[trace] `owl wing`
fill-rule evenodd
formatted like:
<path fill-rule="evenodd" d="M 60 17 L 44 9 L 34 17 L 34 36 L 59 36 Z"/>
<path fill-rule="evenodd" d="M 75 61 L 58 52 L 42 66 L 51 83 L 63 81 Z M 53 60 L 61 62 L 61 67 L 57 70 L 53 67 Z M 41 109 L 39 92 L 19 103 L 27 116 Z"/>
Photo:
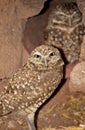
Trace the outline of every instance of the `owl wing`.
<path fill-rule="evenodd" d="M 5 115 L 15 110 L 20 103 L 20 102 L 22 98 L 21 99 L 20 95 L 9 94 L 5 93 L 3 96 L 1 93 L 0 98 L 1 96 L 0 101 L 0 113 L 1 117 L 3 115 Z"/>
<path fill-rule="evenodd" d="M 0 94 L 0 115 L 4 115 L 9 113 L 15 110 L 16 108 L 17 110 L 17 108 L 22 101 L 23 96 L 22 92 L 23 94 L 23 87 L 20 86 L 24 84 L 23 80 L 24 82 L 24 78 L 25 76 L 27 71 L 27 67 L 25 65 L 23 68 L 18 70 L 17 73 L 14 74 L 12 78 L 8 79 L 7 80 L 7 84 L 5 85 L 3 90 Z M 28 70 L 29 72 L 29 69 Z"/>

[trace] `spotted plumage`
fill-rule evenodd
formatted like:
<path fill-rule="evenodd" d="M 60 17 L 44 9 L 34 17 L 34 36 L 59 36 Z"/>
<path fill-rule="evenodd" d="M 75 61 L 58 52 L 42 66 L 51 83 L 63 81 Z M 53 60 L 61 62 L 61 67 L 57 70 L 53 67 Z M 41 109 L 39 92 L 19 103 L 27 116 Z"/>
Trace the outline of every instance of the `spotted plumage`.
<path fill-rule="evenodd" d="M 33 50 L 32 53 L 31 53 L 26 65 L 15 73 L 12 78 L 8 79 L 7 85 L 4 88 L 0 95 L 0 115 L 4 116 L 5 115 L 11 112 L 15 111 L 17 114 L 26 115 L 28 116 L 32 129 L 33 130 L 35 129 L 34 122 L 34 117 L 35 113 L 40 106 L 47 100 L 57 87 L 61 81 L 63 73 L 63 61 L 60 54 L 58 50 L 53 47 L 46 45 L 41 45 Z"/>
<path fill-rule="evenodd" d="M 56 47 L 60 48 L 60 49 L 62 53 L 64 57 L 65 55 L 65 59 L 66 63 L 72 63 L 77 60 L 79 60 L 80 52 L 81 48 L 81 44 L 83 40 L 83 37 L 85 33 L 85 28 L 82 22 L 82 15 L 77 6 L 75 3 L 60 3 L 62 4 L 57 4 L 57 6 L 55 8 L 51 13 L 48 20 L 48 23 L 45 35 L 46 43 L 46 44 L 55 46 Z"/>

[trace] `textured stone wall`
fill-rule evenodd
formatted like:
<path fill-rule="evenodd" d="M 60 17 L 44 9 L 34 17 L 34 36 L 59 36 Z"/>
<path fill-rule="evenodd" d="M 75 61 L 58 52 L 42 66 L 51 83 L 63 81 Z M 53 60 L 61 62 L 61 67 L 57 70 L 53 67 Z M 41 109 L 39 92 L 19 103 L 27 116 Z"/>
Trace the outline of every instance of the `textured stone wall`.
<path fill-rule="evenodd" d="M 0 0 L 0 79 L 3 79 L 1 78 L 12 76 L 15 71 L 17 71 L 18 68 L 24 64 L 27 59 L 28 55 L 28 54 L 24 48 L 22 42 L 22 36 L 25 24 L 26 21 L 28 17 L 31 17 L 39 13 L 42 8 L 43 8 L 45 0 L 12 0 Z"/>

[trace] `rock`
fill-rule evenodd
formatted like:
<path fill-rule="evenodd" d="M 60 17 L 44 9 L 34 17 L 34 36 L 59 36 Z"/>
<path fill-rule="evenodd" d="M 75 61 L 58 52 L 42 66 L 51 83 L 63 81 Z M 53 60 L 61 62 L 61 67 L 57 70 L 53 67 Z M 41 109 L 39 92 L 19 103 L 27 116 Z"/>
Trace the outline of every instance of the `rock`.
<path fill-rule="evenodd" d="M 76 61 L 76 62 L 72 64 L 68 64 L 65 69 L 65 79 L 69 79 L 70 75 L 71 72 L 76 64 L 78 64 L 78 61 Z"/>
<path fill-rule="evenodd" d="M 80 57 L 80 61 L 85 61 L 85 36 L 84 36 L 82 45 L 81 46 L 81 52 Z"/>
<path fill-rule="evenodd" d="M 16 6 L 17 16 L 21 19 L 25 19 L 33 16 L 38 14 L 40 12 L 44 5 L 44 2 L 47 0 L 30 0 L 32 1 L 28 0 L 18 0 L 15 2 Z"/>
<path fill-rule="evenodd" d="M 85 0 L 77 0 L 77 3 L 79 8 L 83 15 L 83 17 L 82 18 L 84 19 L 82 19 L 84 24 L 85 24 Z"/>
<path fill-rule="evenodd" d="M 71 73 L 70 72 L 70 76 L 69 87 L 70 91 L 76 91 L 85 92 L 85 62 L 84 61 L 79 63 L 73 68 L 73 69 Z"/>
<path fill-rule="evenodd" d="M 20 67 L 26 63 L 28 56 L 28 54 L 26 50 L 23 45 L 22 40 L 23 33 L 26 21 L 27 21 L 27 18 L 32 16 L 35 15 L 40 12 L 40 11 L 43 7 L 46 0 L 30 0 L 15 0 L 10 1 L 8 0 L 1 0 L 0 3 L 0 79 L 2 79 L 6 77 L 11 77 L 17 70 Z"/>

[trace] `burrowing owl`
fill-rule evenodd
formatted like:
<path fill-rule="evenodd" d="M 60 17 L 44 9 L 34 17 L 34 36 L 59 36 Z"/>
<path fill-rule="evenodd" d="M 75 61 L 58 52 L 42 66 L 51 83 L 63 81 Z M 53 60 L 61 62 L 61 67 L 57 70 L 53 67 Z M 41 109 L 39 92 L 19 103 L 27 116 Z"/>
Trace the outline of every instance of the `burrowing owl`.
<path fill-rule="evenodd" d="M 73 63 L 74 61 L 79 59 L 80 51 L 81 48 L 81 44 L 83 40 L 83 36 L 85 32 L 83 23 L 82 22 L 82 15 L 77 6 L 75 3 L 61 3 L 63 4 L 58 4 L 56 7 L 51 13 L 49 17 L 47 29 L 46 44 L 52 45 L 56 47 L 60 48 L 64 55 L 67 62 L 68 63 Z"/>
<path fill-rule="evenodd" d="M 62 78 L 63 72 L 63 61 L 60 54 L 58 50 L 55 49 L 55 48 L 48 45 L 42 45 L 34 49 L 30 55 L 30 56 L 26 65 L 16 73 L 14 74 L 12 78 L 9 79 L 7 84 L 4 88 L 0 95 L 0 115 L 4 115 L 14 111 L 22 115 L 27 115 L 29 119 L 29 121 L 33 130 L 35 129 L 34 122 L 34 116 L 36 111 L 43 102 L 45 102 L 45 100 L 49 98 L 49 97 L 53 92 L 59 84 Z"/>

